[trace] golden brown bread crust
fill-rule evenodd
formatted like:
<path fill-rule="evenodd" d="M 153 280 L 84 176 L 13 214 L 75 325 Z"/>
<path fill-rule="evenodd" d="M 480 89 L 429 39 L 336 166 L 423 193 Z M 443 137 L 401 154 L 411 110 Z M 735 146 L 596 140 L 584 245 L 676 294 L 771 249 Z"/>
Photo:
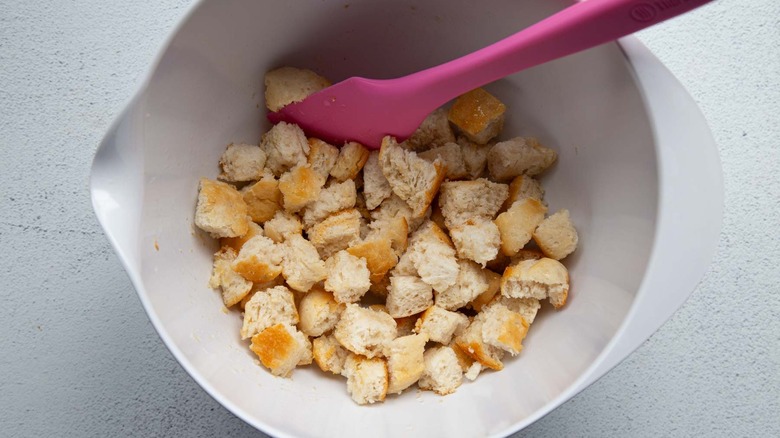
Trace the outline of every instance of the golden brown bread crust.
<path fill-rule="evenodd" d="M 282 208 L 282 194 L 280 190 L 278 181 L 274 180 L 261 180 L 244 190 L 243 195 L 243 199 L 248 207 L 248 214 L 254 222 L 261 223 L 270 220 L 274 216 L 276 212 Z"/>
<path fill-rule="evenodd" d="M 350 254 L 357 257 L 362 257 L 366 259 L 368 268 L 371 273 L 371 281 L 372 285 L 381 282 L 389 270 L 393 268 L 397 263 L 398 259 L 393 249 L 391 240 L 387 238 L 378 238 L 357 244 L 347 249 Z"/>
<path fill-rule="evenodd" d="M 278 324 L 269 327 L 252 337 L 250 348 L 258 357 L 261 363 L 272 371 L 277 370 L 293 352 L 296 346 L 296 340 L 288 333 L 283 324 Z"/>
<path fill-rule="evenodd" d="M 501 278 L 503 277 L 499 274 L 488 269 L 483 269 L 483 274 L 488 282 L 488 289 L 473 300 L 470 304 L 471 308 L 478 312 L 482 310 L 483 307 L 492 301 L 494 297 L 500 292 Z"/>
<path fill-rule="evenodd" d="M 281 177 L 279 183 L 279 189 L 282 193 L 284 209 L 290 212 L 297 212 L 310 203 L 317 199 L 321 191 L 320 176 L 308 165 L 296 167 Z"/>
<path fill-rule="evenodd" d="M 241 195 L 233 186 L 223 182 L 201 178 L 195 217 L 195 223 L 200 228 L 216 237 L 236 237 L 246 234 L 249 226 L 248 216 L 248 208 Z M 214 221 L 220 222 L 215 225 Z"/>
<path fill-rule="evenodd" d="M 269 282 L 275 279 L 281 274 L 282 270 L 281 266 L 272 266 L 262 260 L 256 256 L 252 256 L 245 259 L 234 262 L 232 266 L 234 270 L 247 280 L 258 283 Z"/>
<path fill-rule="evenodd" d="M 258 224 L 250 223 L 248 228 L 248 232 L 242 236 L 225 238 L 219 238 L 220 247 L 224 247 L 226 246 L 231 248 L 238 253 L 245 242 L 258 235 L 263 235 L 263 230 Z"/>
<path fill-rule="evenodd" d="M 469 139 L 479 144 L 485 144 L 502 129 L 506 106 L 495 97 L 480 87 L 458 97 L 452 106 L 448 114 L 448 119 Z"/>
<path fill-rule="evenodd" d="M 350 179 L 355 179 L 358 175 L 369 158 L 370 151 L 358 142 L 349 142 L 342 146 L 337 160 L 330 173 L 333 178 L 340 182 Z"/>

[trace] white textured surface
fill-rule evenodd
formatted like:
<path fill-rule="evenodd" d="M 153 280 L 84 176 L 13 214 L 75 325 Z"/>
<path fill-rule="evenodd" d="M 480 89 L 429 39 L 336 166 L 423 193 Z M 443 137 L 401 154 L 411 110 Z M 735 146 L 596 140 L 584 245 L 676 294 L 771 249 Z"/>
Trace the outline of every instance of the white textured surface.
<path fill-rule="evenodd" d="M 129 282 L 92 215 L 87 186 L 91 157 L 102 135 L 134 91 L 159 47 L 192 1 L 170 0 L 145 4 L 115 0 L 51 1 L 44 4 L 0 0 L 0 262 L 0 322 L 0 423 L 6 436 L 109 436 L 114 435 L 253 436 L 258 434 L 207 396 L 174 361 L 150 325 Z M 713 130 L 723 159 L 726 207 L 720 250 L 711 270 L 686 305 L 639 350 L 600 381 L 519 435 L 529 436 L 780 436 L 780 188 L 780 0 L 718 0 L 714 4 L 640 35 L 644 41 L 680 79 L 700 105 Z"/>

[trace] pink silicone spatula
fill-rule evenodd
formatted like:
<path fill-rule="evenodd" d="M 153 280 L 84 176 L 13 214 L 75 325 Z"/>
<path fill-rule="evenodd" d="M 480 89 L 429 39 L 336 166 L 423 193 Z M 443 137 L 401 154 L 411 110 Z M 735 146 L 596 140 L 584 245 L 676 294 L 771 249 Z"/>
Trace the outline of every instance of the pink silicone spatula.
<path fill-rule="evenodd" d="M 380 80 L 353 77 L 313 94 L 301 102 L 291 104 L 267 116 L 271 122 L 285 121 L 298 124 L 310 135 L 338 144 L 348 141 L 356 141 L 372 148 L 378 148 L 384 135 L 393 135 L 400 141 L 409 137 L 428 114 L 450 100 L 468 91 L 522 70 L 611 41 L 689 11 L 713 0 L 587 0 L 575 4 L 513 35 L 480 50 L 446 63 L 396 79 Z"/>

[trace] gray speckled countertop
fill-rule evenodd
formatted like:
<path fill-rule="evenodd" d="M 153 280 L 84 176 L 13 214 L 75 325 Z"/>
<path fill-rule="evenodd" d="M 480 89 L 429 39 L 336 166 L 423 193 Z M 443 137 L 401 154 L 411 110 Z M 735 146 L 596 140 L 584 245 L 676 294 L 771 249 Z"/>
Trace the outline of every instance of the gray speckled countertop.
<path fill-rule="evenodd" d="M 260 434 L 213 401 L 176 363 L 151 326 L 130 283 L 93 216 L 87 186 L 91 157 L 105 130 L 130 98 L 165 38 L 193 0 L 146 2 L 103 0 L 31 2 L 0 0 L 0 319 L 0 422 L 3 436 L 256 436 Z M 719 144 L 725 179 L 725 216 L 719 251 L 711 269 L 686 305 L 641 348 L 601 380 L 523 432 L 519 436 L 780 436 L 780 144 L 780 0 L 720 0 L 704 8 L 639 36 L 679 78 L 701 106 Z"/>

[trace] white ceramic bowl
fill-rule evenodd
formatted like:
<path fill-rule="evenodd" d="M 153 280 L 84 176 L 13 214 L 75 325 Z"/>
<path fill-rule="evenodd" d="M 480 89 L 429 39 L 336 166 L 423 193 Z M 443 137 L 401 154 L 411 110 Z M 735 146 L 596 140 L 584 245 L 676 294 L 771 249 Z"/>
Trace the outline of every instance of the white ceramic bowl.
<path fill-rule="evenodd" d="M 188 373 L 226 408 L 256 427 L 276 436 L 462 436 L 505 435 L 526 426 L 592 383 L 636 348 L 682 304 L 702 276 L 714 252 L 721 223 L 722 183 L 717 153 L 706 124 L 691 98 L 669 72 L 633 37 L 524 72 L 487 86 L 509 106 L 505 135 L 534 135 L 559 152 L 559 162 L 543 179 L 551 209 L 569 208 L 580 232 L 580 249 L 567 261 L 573 281 L 569 304 L 561 311 L 544 310 L 530 332 L 520 357 L 507 360 L 503 372 L 486 373 L 447 397 L 412 390 L 376 406 L 359 407 L 350 400 L 343 380 L 312 369 L 296 370 L 292 379 L 275 378 L 254 363 L 253 355 L 238 335 L 240 321 L 237 312 L 223 313 L 219 294 L 206 287 L 214 245 L 192 226 L 198 177 L 216 177 L 219 156 L 228 142 L 257 142 L 264 128 L 262 76 L 270 68 L 287 65 L 313 68 L 335 81 L 354 75 L 380 78 L 401 75 L 457 57 L 510 34 L 569 4 L 560 0 L 511 1 L 430 0 L 414 2 L 368 0 L 330 1 L 211 0 L 197 3 L 167 44 L 138 94 L 110 130 L 95 157 L 91 186 L 94 209 L 161 337 Z"/>

